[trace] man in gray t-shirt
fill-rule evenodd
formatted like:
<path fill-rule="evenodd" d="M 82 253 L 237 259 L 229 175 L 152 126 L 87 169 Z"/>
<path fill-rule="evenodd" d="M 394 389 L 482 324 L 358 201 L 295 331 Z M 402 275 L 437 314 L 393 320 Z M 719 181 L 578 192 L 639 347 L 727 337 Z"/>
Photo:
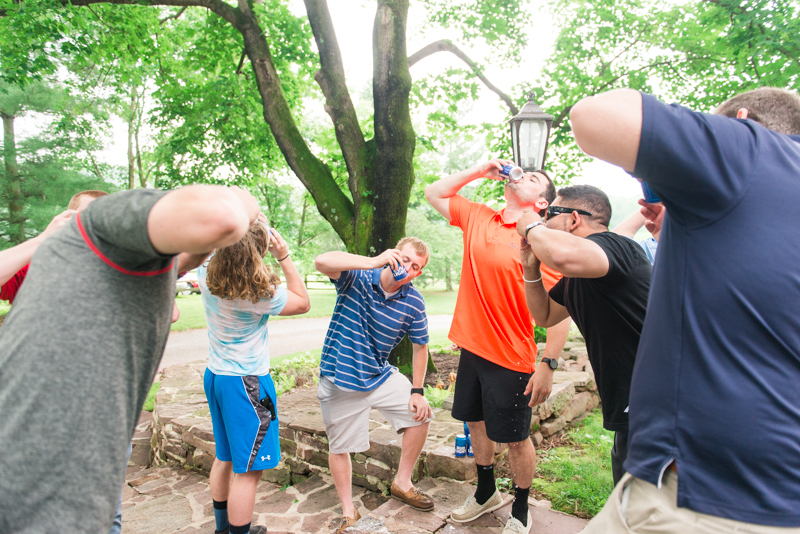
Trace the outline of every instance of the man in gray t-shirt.
<path fill-rule="evenodd" d="M 240 189 L 215 186 L 190 186 L 174 191 L 134 190 L 98 199 L 40 246 L 32 260 L 27 278 L 0 331 L 0 525 L 0 532 L 108 532 L 115 512 L 126 461 L 127 446 L 165 347 L 171 321 L 179 252 L 182 270 L 199 265 L 212 249 L 237 242 L 260 211 L 254 198 Z"/>

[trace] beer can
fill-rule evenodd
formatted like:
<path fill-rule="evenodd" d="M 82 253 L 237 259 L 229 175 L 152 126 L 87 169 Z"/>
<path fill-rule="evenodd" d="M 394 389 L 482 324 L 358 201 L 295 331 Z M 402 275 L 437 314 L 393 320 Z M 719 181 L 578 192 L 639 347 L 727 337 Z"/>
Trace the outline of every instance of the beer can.
<path fill-rule="evenodd" d="M 512 182 L 517 182 L 522 178 L 523 174 L 523 169 L 517 166 L 511 165 L 504 165 L 499 172 L 501 176 Z"/>
<path fill-rule="evenodd" d="M 471 443 L 471 439 L 470 436 L 466 436 L 467 448 L 467 456 L 470 457 L 474 457 L 473 451 Z"/>
<path fill-rule="evenodd" d="M 455 441 L 455 456 L 461 458 L 466 456 L 467 452 L 467 440 L 466 436 L 462 434 L 457 434 Z"/>
<path fill-rule="evenodd" d="M 396 269 L 391 269 L 393 276 L 396 281 L 400 281 L 407 277 L 408 275 L 406 268 L 402 264 Z"/>

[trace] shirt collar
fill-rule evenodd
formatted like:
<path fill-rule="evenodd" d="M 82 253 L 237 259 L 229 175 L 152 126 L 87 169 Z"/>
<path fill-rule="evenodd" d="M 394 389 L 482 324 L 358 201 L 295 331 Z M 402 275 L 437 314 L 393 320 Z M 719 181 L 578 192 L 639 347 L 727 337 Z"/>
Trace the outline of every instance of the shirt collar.
<path fill-rule="evenodd" d="M 503 209 L 496 211 L 493 217 L 493 219 L 498 221 L 501 226 L 512 226 L 516 227 L 516 222 L 510 223 L 506 223 L 504 217 L 505 212 L 507 208 L 503 208 Z"/>
<path fill-rule="evenodd" d="M 380 279 L 383 268 L 376 268 L 372 270 L 372 284 L 377 292 L 385 299 L 383 290 L 380 285 Z M 407 296 L 409 290 L 412 284 L 410 281 L 409 283 L 402 285 L 397 293 L 387 299 L 390 300 L 398 298 Z"/>

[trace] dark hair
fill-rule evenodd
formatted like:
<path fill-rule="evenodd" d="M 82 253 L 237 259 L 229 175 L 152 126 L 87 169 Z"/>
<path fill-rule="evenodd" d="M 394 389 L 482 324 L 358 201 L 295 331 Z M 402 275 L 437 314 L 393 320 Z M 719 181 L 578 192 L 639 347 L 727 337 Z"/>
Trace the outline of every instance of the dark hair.
<path fill-rule="evenodd" d="M 736 95 L 723 103 L 716 109 L 715 113 L 735 118 L 739 109 L 744 108 L 748 109 L 748 119 L 755 121 L 765 127 L 778 133 L 796 135 L 800 134 L 800 98 L 796 93 L 783 89 L 771 87 L 764 87 Z"/>
<path fill-rule="evenodd" d="M 558 195 L 566 207 L 580 208 L 592 213 L 592 217 L 586 217 L 593 222 L 608 228 L 611 219 L 612 211 L 611 205 L 608 197 L 603 191 L 596 187 L 589 185 L 576 185 L 563 188 L 558 191 Z"/>
<path fill-rule="evenodd" d="M 541 196 L 546 200 L 549 206 L 554 200 L 557 196 L 555 186 L 551 177 L 543 169 L 538 171 L 532 171 L 543 175 L 547 180 L 547 184 Z M 542 217 L 544 217 L 545 210 L 540 210 L 539 215 Z"/>

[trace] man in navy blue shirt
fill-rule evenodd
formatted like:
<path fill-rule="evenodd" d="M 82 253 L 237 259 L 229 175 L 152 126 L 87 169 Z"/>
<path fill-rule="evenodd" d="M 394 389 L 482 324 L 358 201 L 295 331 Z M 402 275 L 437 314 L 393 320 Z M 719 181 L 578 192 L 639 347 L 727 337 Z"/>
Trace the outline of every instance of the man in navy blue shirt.
<path fill-rule="evenodd" d="M 329 466 L 342 504 L 343 518 L 336 532 L 338 534 L 356 522 L 360 516 L 352 501 L 352 470 L 350 454 L 369 450 L 369 416 L 372 409 L 378 409 L 396 431 L 403 434 L 398 471 L 391 487 L 392 496 L 421 511 L 432 511 L 435 503 L 411 483 L 412 471 L 426 440 L 432 411 L 424 396 L 423 386 L 428 357 L 428 328 L 424 300 L 421 294 L 410 282 L 421 273 L 431 256 L 427 245 L 417 238 L 407 237 L 400 240 L 395 249 L 390 249 L 375 257 L 368 257 L 336 251 L 323 254 L 315 259 L 316 268 L 334 282 L 337 292 L 337 300 L 322 352 L 318 394 L 329 443 Z M 387 361 L 391 350 L 398 345 L 407 332 L 413 347 L 413 384 Z M 398 273 L 398 267 L 403 267 L 407 274 L 398 281 L 393 273 Z"/>
<path fill-rule="evenodd" d="M 661 103 L 652 96 L 629 90 L 614 91 L 580 101 L 570 112 L 577 144 L 588 154 L 620 166 L 648 183 L 667 208 L 654 269 L 647 314 L 636 359 L 630 397 L 630 435 L 626 474 L 586 532 L 783 532 L 800 528 L 800 250 L 796 220 L 800 214 L 800 98 L 792 92 L 767 87 L 736 96 L 709 115 Z"/>

